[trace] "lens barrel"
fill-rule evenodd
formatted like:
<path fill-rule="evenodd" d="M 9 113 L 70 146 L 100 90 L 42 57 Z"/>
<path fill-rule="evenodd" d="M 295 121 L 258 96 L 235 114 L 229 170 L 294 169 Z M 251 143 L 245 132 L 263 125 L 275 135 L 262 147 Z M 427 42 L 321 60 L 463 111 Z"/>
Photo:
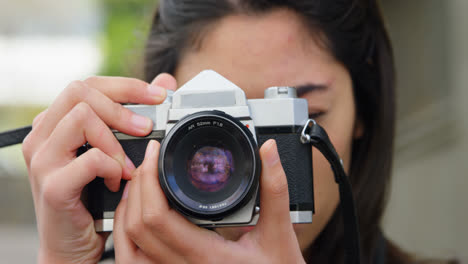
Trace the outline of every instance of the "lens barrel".
<path fill-rule="evenodd" d="M 251 132 L 240 122 L 235 118 L 221 111 L 203 111 L 189 115 L 178 121 L 162 141 L 159 159 L 159 180 L 162 188 L 172 207 L 186 215 L 195 218 L 215 221 L 220 220 L 236 211 L 250 201 L 258 188 L 261 166 L 257 144 Z"/>

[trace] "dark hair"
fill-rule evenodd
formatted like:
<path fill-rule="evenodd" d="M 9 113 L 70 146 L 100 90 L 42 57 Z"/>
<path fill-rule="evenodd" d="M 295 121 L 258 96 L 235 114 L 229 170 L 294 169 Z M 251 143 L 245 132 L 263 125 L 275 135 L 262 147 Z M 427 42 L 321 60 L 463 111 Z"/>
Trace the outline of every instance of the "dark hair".
<path fill-rule="evenodd" d="M 395 76 L 392 49 L 376 0 L 337 0 L 333 1 L 309 0 L 209 0 L 161 0 L 160 5 L 155 15 L 146 48 L 144 69 L 146 81 L 150 81 L 158 74 L 163 72 L 174 73 L 180 58 L 185 50 L 194 46 L 210 25 L 229 14 L 257 14 L 267 12 L 277 8 L 287 8 L 296 12 L 313 32 L 320 32 L 324 38 L 322 42 L 334 57 L 347 68 L 352 78 L 358 118 L 364 128 L 363 136 L 353 142 L 352 160 L 349 175 L 356 203 L 361 237 L 362 263 L 372 263 L 380 235 L 380 224 L 386 202 L 392 165 L 395 113 Z M 343 233 L 339 209 L 337 209 L 328 224 L 306 253 L 305 257 L 313 263 L 340 263 L 343 259 Z M 396 247 L 390 246 L 387 251 L 387 263 L 407 263 L 406 255 Z"/>

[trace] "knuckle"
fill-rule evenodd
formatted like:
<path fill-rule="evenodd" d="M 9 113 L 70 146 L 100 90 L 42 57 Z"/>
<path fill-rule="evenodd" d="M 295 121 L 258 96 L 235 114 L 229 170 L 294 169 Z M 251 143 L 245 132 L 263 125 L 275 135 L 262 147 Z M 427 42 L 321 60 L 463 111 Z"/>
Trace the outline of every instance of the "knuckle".
<path fill-rule="evenodd" d="M 100 80 L 100 77 L 98 76 L 92 76 L 87 78 L 83 81 L 83 82 L 90 85 L 94 83 L 95 83 Z"/>
<path fill-rule="evenodd" d="M 138 237 L 138 235 L 142 233 L 143 229 L 143 225 L 140 222 L 136 221 L 136 217 L 135 216 L 131 216 L 126 222 L 125 220 L 124 229 L 126 233 L 127 233 L 129 237 L 133 239 L 137 237 Z"/>
<path fill-rule="evenodd" d="M 121 173 L 121 168 L 117 161 L 115 161 L 104 153 L 101 149 L 97 148 L 92 148 L 86 152 L 84 156 L 87 172 L 91 174 L 93 173 L 95 174 L 102 170 L 103 167 L 111 173 L 106 174 L 109 176 L 106 176 L 107 180 L 115 180 L 120 177 Z M 100 176 L 105 176 L 103 175 L 97 175 Z"/>
<path fill-rule="evenodd" d="M 29 176 L 30 180 L 35 180 L 33 181 L 41 180 L 47 173 L 52 171 L 53 169 L 54 171 L 54 165 L 51 165 L 50 162 L 46 162 L 50 159 L 50 156 L 47 154 L 51 154 L 47 152 L 47 144 L 49 143 L 45 143 L 35 149 L 31 154 L 30 162 L 28 167 L 29 171 Z"/>
<path fill-rule="evenodd" d="M 68 95 L 76 100 L 81 101 L 85 100 L 90 91 L 89 87 L 85 82 L 77 80 L 70 83 L 66 89 L 66 91 Z"/>
<path fill-rule="evenodd" d="M 120 104 L 115 102 L 113 102 L 112 107 L 113 109 L 113 113 L 115 113 L 116 120 L 121 121 L 125 120 L 129 118 L 129 111 L 131 111 L 127 109 Z"/>
<path fill-rule="evenodd" d="M 52 180 L 48 179 L 42 182 L 41 186 L 41 190 L 42 198 L 45 203 L 53 208 L 58 209 L 62 208 L 64 203 L 60 191 L 60 186 L 57 186 L 56 182 Z"/>
<path fill-rule="evenodd" d="M 90 170 L 95 170 L 97 166 L 103 165 L 105 161 L 105 160 L 102 154 L 104 153 L 99 149 L 97 148 L 91 148 L 84 154 L 83 158 L 85 159 L 86 167 Z"/>
<path fill-rule="evenodd" d="M 71 110 L 69 114 L 72 118 L 72 119 L 81 123 L 90 118 L 90 116 L 92 113 L 91 107 L 86 103 L 82 102 L 80 102 Z"/>
<path fill-rule="evenodd" d="M 66 93 L 73 96 L 77 96 L 80 95 L 85 86 L 83 82 L 78 80 L 75 80 L 70 83 L 65 90 Z"/>
<path fill-rule="evenodd" d="M 30 170 L 31 174 L 36 174 L 40 173 L 43 167 L 44 166 L 42 161 L 40 160 L 40 156 L 42 155 L 33 155 L 31 159 L 30 166 Z"/>
<path fill-rule="evenodd" d="M 47 111 L 47 109 L 41 112 L 37 115 L 36 116 L 33 120 L 33 122 L 32 127 L 34 128 L 38 126 L 40 124 L 42 119 L 45 115 Z"/>
<path fill-rule="evenodd" d="M 33 143 L 32 142 L 32 133 L 29 133 L 23 141 L 22 146 L 22 151 L 24 158 L 25 156 L 26 161 L 29 160 L 30 160 L 33 151 L 32 148 Z"/>
<path fill-rule="evenodd" d="M 88 153 L 88 155 L 93 156 L 93 159 L 101 159 L 101 155 L 103 152 L 98 148 L 93 148 L 89 149 L 86 153 Z"/>
<path fill-rule="evenodd" d="M 142 223 L 147 227 L 153 230 L 160 231 L 166 230 L 166 224 L 164 220 L 164 216 L 157 212 L 153 212 L 149 213 L 147 212 L 142 214 Z"/>

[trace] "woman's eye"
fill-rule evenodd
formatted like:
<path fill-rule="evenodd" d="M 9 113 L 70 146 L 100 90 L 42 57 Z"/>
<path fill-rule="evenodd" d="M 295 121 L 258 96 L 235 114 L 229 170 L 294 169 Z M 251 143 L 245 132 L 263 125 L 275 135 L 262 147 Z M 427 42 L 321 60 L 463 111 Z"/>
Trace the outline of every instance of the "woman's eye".
<path fill-rule="evenodd" d="M 325 113 L 323 112 L 317 112 L 313 113 L 310 113 L 309 116 L 310 119 L 316 119 L 323 115 Z"/>

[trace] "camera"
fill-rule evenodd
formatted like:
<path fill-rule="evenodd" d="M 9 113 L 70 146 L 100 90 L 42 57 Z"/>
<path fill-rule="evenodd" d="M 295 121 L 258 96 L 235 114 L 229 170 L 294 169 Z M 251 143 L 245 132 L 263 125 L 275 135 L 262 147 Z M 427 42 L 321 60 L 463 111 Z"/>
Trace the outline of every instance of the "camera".
<path fill-rule="evenodd" d="M 298 98 L 295 89 L 290 87 L 270 87 L 265 90 L 264 99 L 247 99 L 243 90 L 219 74 L 211 70 L 205 70 L 174 92 L 169 91 L 166 99 L 161 105 L 125 105 L 125 107 L 136 113 L 152 119 L 154 127 L 151 133 L 145 137 L 135 137 L 113 130 L 114 135 L 119 141 L 127 155 L 137 167 L 143 160 L 146 147 L 149 141 L 153 139 L 161 143 L 158 165 L 160 185 L 172 207 L 196 225 L 209 228 L 227 226 L 243 226 L 256 224 L 261 206 L 259 202 L 259 181 L 261 170 L 261 162 L 258 149 L 268 139 L 276 139 L 281 162 L 287 177 L 290 202 L 290 215 L 293 223 L 311 223 L 314 210 L 314 204 L 312 162 L 312 145 L 302 143 L 300 138 L 308 119 L 307 100 Z M 113 227 L 114 211 L 120 201 L 125 181 L 122 181 L 121 189 L 115 193 L 108 190 L 100 177 L 86 186 L 81 198 L 95 221 L 96 232 L 111 231 Z M 87 148 L 81 148 L 78 154 L 83 153 Z"/>

